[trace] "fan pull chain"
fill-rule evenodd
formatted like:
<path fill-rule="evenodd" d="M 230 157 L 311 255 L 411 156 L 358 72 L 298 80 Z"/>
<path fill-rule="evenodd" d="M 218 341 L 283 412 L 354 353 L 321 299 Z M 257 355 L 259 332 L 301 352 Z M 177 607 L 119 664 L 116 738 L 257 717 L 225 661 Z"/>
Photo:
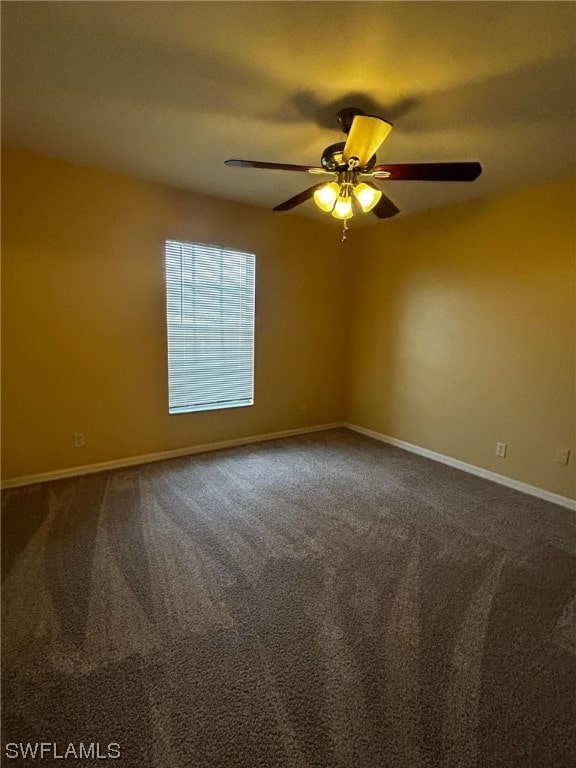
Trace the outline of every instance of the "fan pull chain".
<path fill-rule="evenodd" d="M 347 238 L 346 235 L 348 229 L 347 222 L 344 218 L 343 223 L 342 242 L 345 242 Z"/>

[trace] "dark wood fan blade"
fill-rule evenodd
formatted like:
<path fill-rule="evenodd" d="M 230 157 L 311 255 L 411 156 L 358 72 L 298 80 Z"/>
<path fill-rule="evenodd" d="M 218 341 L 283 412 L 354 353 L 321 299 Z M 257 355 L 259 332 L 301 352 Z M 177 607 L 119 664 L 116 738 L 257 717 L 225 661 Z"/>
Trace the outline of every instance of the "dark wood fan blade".
<path fill-rule="evenodd" d="M 398 214 L 401 210 L 385 195 L 383 193 L 381 198 L 375 207 L 370 211 L 380 219 L 390 218 Z"/>
<path fill-rule="evenodd" d="M 248 160 L 231 159 L 224 161 L 227 166 L 241 167 L 258 168 L 276 170 L 293 171 L 306 172 L 312 170 L 324 171 L 320 168 L 316 169 L 314 166 L 299 165 L 265 162 Z"/>
<path fill-rule="evenodd" d="M 376 178 L 391 180 L 447 181 L 473 181 L 481 174 L 482 168 L 479 162 L 449 162 L 445 163 L 425 163 L 375 165 L 371 173 Z"/>
<path fill-rule="evenodd" d="M 273 208 L 274 211 L 283 211 L 291 209 L 312 198 L 315 191 L 321 187 L 325 186 L 325 182 L 321 182 L 321 183 L 314 185 L 286 201 L 278 205 Z"/>

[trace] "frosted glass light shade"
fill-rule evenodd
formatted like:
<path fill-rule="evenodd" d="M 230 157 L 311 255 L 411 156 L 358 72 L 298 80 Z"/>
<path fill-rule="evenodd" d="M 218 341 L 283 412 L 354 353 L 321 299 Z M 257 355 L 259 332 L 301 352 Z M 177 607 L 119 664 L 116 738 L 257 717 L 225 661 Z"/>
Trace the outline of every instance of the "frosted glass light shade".
<path fill-rule="evenodd" d="M 361 207 L 364 212 L 368 212 L 373 209 L 382 197 L 382 192 L 372 185 L 364 183 L 358 183 L 354 188 L 353 192 Z"/>
<path fill-rule="evenodd" d="M 313 197 L 316 204 L 322 211 L 330 213 L 333 209 L 339 194 L 339 187 L 338 182 L 334 181 L 327 184 L 314 192 Z"/>
<path fill-rule="evenodd" d="M 352 218 L 353 215 L 351 199 L 350 196 L 346 197 L 339 195 L 337 199 L 332 212 L 332 216 L 338 219 L 344 220 L 347 219 Z"/>

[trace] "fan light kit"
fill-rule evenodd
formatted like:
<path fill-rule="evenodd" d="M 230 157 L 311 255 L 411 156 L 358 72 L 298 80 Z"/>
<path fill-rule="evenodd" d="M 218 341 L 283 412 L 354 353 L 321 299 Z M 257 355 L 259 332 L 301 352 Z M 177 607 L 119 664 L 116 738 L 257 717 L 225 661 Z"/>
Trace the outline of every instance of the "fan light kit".
<path fill-rule="evenodd" d="M 316 184 L 272 209 L 278 211 L 289 210 L 312 198 L 319 209 L 335 218 L 343 221 L 344 230 L 342 240 L 346 239 L 347 221 L 357 213 L 371 212 L 379 218 L 391 218 L 400 212 L 397 206 L 373 183 L 372 179 L 391 181 L 406 180 L 437 181 L 474 181 L 483 170 L 479 162 L 453 162 L 376 165 L 376 153 L 393 127 L 391 123 L 377 116 L 367 115 L 360 109 L 352 107 L 340 110 L 336 118 L 342 130 L 347 136 L 347 140 L 327 147 L 322 154 L 320 167 L 232 159 L 224 161 L 227 165 L 234 166 L 333 175 L 333 180 Z"/>
<path fill-rule="evenodd" d="M 382 193 L 375 185 L 355 181 L 353 173 L 343 172 L 338 175 L 338 181 L 334 181 L 322 186 L 313 193 L 314 202 L 323 212 L 331 213 L 333 217 L 340 219 L 348 219 L 353 217 L 352 202 L 352 195 L 357 200 L 363 212 L 370 212 L 382 197 Z"/>

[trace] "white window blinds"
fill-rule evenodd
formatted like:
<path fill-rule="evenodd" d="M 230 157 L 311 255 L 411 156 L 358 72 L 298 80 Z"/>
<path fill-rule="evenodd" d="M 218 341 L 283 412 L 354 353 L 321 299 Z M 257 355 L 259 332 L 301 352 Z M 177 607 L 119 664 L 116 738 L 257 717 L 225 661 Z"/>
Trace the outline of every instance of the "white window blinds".
<path fill-rule="evenodd" d="M 167 300 L 169 410 L 170 414 L 253 405 L 255 259 L 254 254 L 209 245 L 168 240 L 165 248 Z"/>

